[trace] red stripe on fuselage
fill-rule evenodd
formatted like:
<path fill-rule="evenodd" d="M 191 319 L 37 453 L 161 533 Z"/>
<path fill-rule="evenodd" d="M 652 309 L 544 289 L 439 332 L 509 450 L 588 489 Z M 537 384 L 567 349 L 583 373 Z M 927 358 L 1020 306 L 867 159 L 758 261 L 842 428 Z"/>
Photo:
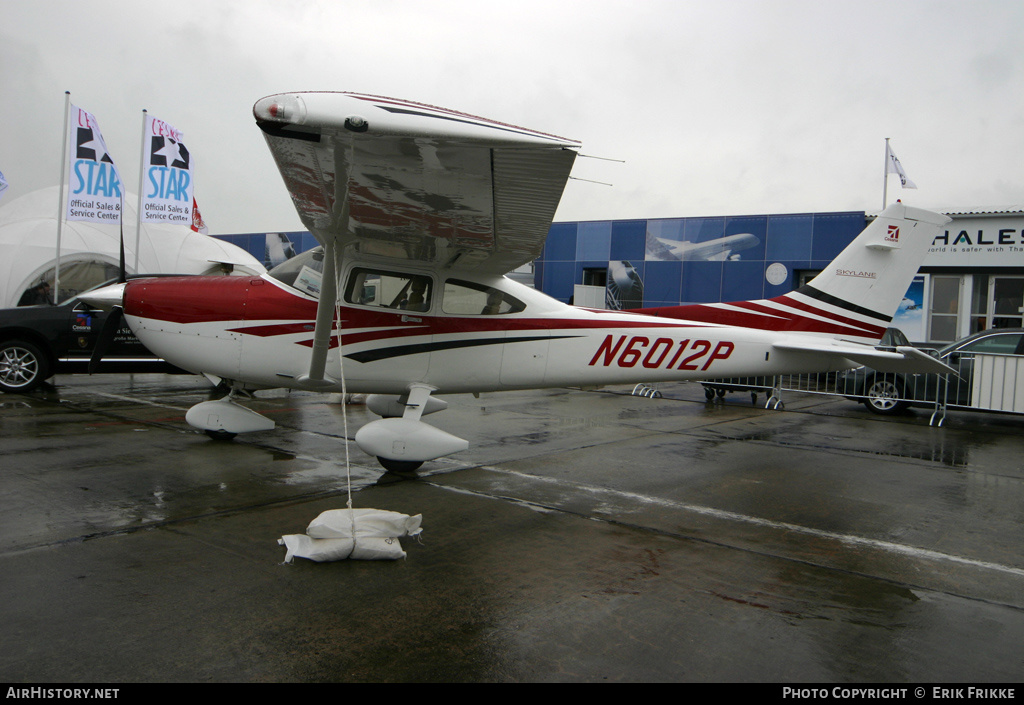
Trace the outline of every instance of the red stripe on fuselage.
<path fill-rule="evenodd" d="M 138 317 L 181 324 L 257 320 L 282 320 L 315 321 L 317 302 L 295 295 L 287 294 L 278 287 L 258 277 L 212 276 L 187 276 L 132 280 L 126 287 L 124 297 L 125 313 Z"/>
<path fill-rule="evenodd" d="M 809 306 L 800 306 L 798 302 L 788 302 L 780 298 L 771 300 L 779 304 L 789 304 L 795 308 L 800 308 L 824 318 L 830 318 L 834 321 L 826 321 L 801 315 L 795 315 L 791 312 L 783 311 L 755 302 L 738 302 L 730 305 L 770 316 L 788 323 L 790 327 L 776 330 L 813 332 L 817 333 L 841 335 L 853 335 L 868 337 L 876 335 L 881 338 L 885 331 L 876 327 L 843 317 L 834 316 Z"/>
<path fill-rule="evenodd" d="M 222 323 L 232 332 L 266 338 L 307 332 L 311 337 L 295 343 L 311 345 L 312 327 L 316 317 L 317 303 L 297 293 L 293 293 L 259 277 L 192 276 L 145 279 L 130 281 L 125 292 L 125 312 L 133 316 L 179 324 Z M 609 328 L 688 328 L 695 325 L 685 321 L 617 320 L 591 320 L 576 318 L 547 318 L 503 316 L 436 316 L 418 312 L 360 308 L 341 306 L 341 323 L 344 344 L 418 336 L 469 333 L 520 332 L 560 330 L 601 330 Z M 346 334 L 344 329 L 358 329 Z"/>
<path fill-rule="evenodd" d="M 807 312 L 822 316 L 850 326 L 864 330 L 869 335 L 877 335 L 880 340 L 885 333 L 885 327 L 854 319 L 838 314 L 823 310 L 811 304 L 800 301 L 793 297 L 786 295 L 772 299 L 771 301 Z"/>
<path fill-rule="evenodd" d="M 727 304 L 730 308 L 699 304 L 683 306 L 639 309 L 634 312 L 655 316 L 723 325 L 781 332 L 809 332 L 821 334 L 882 338 L 886 329 L 828 312 L 783 296 L 770 301 L 830 319 L 832 322 L 769 307 L 759 302 L 740 301 Z M 747 309 L 743 311 L 734 310 L 738 308 Z"/>

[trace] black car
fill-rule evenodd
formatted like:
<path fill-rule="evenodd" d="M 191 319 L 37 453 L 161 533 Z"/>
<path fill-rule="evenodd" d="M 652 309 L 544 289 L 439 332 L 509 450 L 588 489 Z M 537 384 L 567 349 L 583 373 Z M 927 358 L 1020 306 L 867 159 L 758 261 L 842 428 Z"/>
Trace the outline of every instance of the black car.
<path fill-rule="evenodd" d="M 36 305 L 0 310 L 0 389 L 5 392 L 29 392 L 55 374 L 86 372 L 93 349 L 107 315 L 75 297 L 56 305 Z M 135 336 L 123 321 L 96 372 L 182 372 L 154 355 Z"/>
<path fill-rule="evenodd" d="M 971 407 L 975 354 L 1024 355 L 1024 329 L 987 329 L 931 352 L 956 370 L 958 374 L 941 375 L 933 373 L 912 374 L 882 373 L 867 367 L 862 367 L 841 373 L 837 379 L 837 391 L 851 399 L 862 403 L 873 412 L 885 415 L 895 414 L 912 405 L 923 403 L 933 404 L 939 401 L 951 406 Z"/>

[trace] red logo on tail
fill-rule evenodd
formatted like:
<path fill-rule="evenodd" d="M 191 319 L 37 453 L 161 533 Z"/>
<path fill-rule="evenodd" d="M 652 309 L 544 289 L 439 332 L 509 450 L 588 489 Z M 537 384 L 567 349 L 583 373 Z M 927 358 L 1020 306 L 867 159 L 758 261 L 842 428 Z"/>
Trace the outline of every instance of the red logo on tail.
<path fill-rule="evenodd" d="M 899 239 L 899 226 L 893 225 L 889 225 L 887 230 L 886 241 L 894 242 L 898 243 Z"/>

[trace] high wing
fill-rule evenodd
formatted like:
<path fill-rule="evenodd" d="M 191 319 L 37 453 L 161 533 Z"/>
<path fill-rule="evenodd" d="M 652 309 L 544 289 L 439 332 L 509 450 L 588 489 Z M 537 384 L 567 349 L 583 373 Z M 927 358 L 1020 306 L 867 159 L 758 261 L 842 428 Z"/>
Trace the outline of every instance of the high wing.
<path fill-rule="evenodd" d="M 336 246 L 339 257 L 376 256 L 480 273 L 503 274 L 539 256 L 579 146 L 579 142 L 423 104 L 355 93 L 314 92 L 271 95 L 256 102 L 253 110 L 303 223 L 324 247 Z"/>

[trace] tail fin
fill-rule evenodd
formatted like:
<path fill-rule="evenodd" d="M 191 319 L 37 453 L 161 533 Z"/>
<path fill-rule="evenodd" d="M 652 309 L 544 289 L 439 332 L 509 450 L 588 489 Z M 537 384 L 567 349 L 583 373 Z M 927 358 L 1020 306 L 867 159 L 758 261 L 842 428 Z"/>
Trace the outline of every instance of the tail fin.
<path fill-rule="evenodd" d="M 897 203 L 888 207 L 817 276 L 804 286 L 787 294 L 766 300 L 644 309 L 637 311 L 646 314 L 715 324 L 739 326 L 767 330 L 818 334 L 844 340 L 873 344 L 878 342 L 884 334 L 941 226 L 951 221 L 947 216 Z"/>
<path fill-rule="evenodd" d="M 843 338 L 864 342 L 877 342 L 893 318 L 939 229 L 951 219 L 944 215 L 896 203 L 888 207 L 817 276 L 798 290 L 770 300 L 852 326 Z M 797 326 L 789 329 L 795 331 L 823 332 L 812 323 L 804 327 Z M 862 335 L 851 328 L 863 329 Z"/>

